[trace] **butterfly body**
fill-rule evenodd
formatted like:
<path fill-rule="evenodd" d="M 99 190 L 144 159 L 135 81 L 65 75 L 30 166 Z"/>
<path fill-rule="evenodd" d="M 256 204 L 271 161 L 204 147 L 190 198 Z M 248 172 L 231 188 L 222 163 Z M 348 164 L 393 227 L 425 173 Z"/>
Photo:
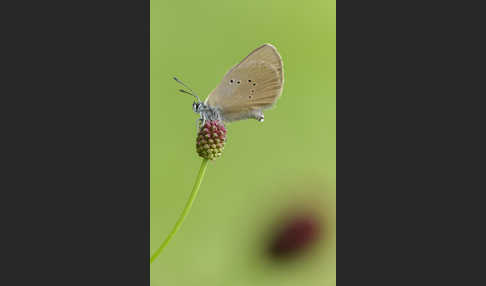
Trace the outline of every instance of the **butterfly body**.
<path fill-rule="evenodd" d="M 280 55 L 274 46 L 269 44 L 264 44 L 252 52 L 239 63 L 229 70 L 225 75 L 220 83 L 209 95 L 204 102 L 198 101 L 193 104 L 193 110 L 200 115 L 200 121 L 213 120 L 220 120 L 224 122 L 229 122 L 246 119 L 255 119 L 261 122 L 264 120 L 264 116 L 263 111 L 273 106 L 277 100 L 281 95 L 283 87 L 283 64 Z"/>
<path fill-rule="evenodd" d="M 200 114 L 200 119 L 204 121 L 209 120 L 217 120 L 222 121 L 221 111 L 218 108 L 212 107 L 202 102 L 193 103 L 193 109 L 196 113 Z"/>

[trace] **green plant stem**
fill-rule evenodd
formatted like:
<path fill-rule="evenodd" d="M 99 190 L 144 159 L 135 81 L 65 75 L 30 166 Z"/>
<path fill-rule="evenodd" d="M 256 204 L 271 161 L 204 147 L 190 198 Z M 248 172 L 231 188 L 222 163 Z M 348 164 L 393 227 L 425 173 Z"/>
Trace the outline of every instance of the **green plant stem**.
<path fill-rule="evenodd" d="M 190 196 L 178 220 L 174 226 L 171 232 L 164 241 L 161 245 L 151 257 L 150 260 L 150 264 L 157 258 L 172 238 L 177 232 L 181 226 L 184 220 L 188 214 L 196 197 L 203 178 L 208 164 L 208 159 L 203 159 L 201 164 L 200 169 L 198 174 Z"/>

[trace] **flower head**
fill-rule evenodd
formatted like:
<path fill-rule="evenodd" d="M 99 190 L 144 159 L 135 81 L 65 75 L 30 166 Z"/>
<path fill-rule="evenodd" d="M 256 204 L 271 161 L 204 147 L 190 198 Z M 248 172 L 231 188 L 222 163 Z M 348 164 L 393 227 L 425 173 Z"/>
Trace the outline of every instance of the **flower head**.
<path fill-rule="evenodd" d="M 212 120 L 206 122 L 200 129 L 198 133 L 196 145 L 196 150 L 200 157 L 208 159 L 213 160 L 220 157 L 222 153 L 226 139 L 226 129 L 221 121 L 217 120 Z"/>

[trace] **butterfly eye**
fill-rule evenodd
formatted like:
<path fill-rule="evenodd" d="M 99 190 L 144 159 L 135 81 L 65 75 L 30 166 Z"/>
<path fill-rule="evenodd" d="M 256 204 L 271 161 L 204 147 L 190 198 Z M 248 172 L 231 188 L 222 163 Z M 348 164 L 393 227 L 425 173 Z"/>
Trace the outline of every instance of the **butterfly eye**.
<path fill-rule="evenodd" d="M 200 104 L 195 102 L 193 104 L 193 108 L 194 112 L 198 112 L 199 110 Z"/>

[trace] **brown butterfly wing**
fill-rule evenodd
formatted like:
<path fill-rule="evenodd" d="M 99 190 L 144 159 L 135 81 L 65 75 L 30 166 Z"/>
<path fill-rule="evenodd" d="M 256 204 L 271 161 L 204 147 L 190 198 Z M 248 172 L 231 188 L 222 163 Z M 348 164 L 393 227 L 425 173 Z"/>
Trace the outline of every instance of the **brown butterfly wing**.
<path fill-rule="evenodd" d="M 219 108 L 224 121 L 232 121 L 251 118 L 259 119 L 263 119 L 263 110 L 270 108 L 281 94 L 283 85 L 283 70 L 281 58 L 274 46 L 266 44 L 255 50 L 227 73 L 219 85 L 213 90 L 205 101 L 209 106 Z"/>

